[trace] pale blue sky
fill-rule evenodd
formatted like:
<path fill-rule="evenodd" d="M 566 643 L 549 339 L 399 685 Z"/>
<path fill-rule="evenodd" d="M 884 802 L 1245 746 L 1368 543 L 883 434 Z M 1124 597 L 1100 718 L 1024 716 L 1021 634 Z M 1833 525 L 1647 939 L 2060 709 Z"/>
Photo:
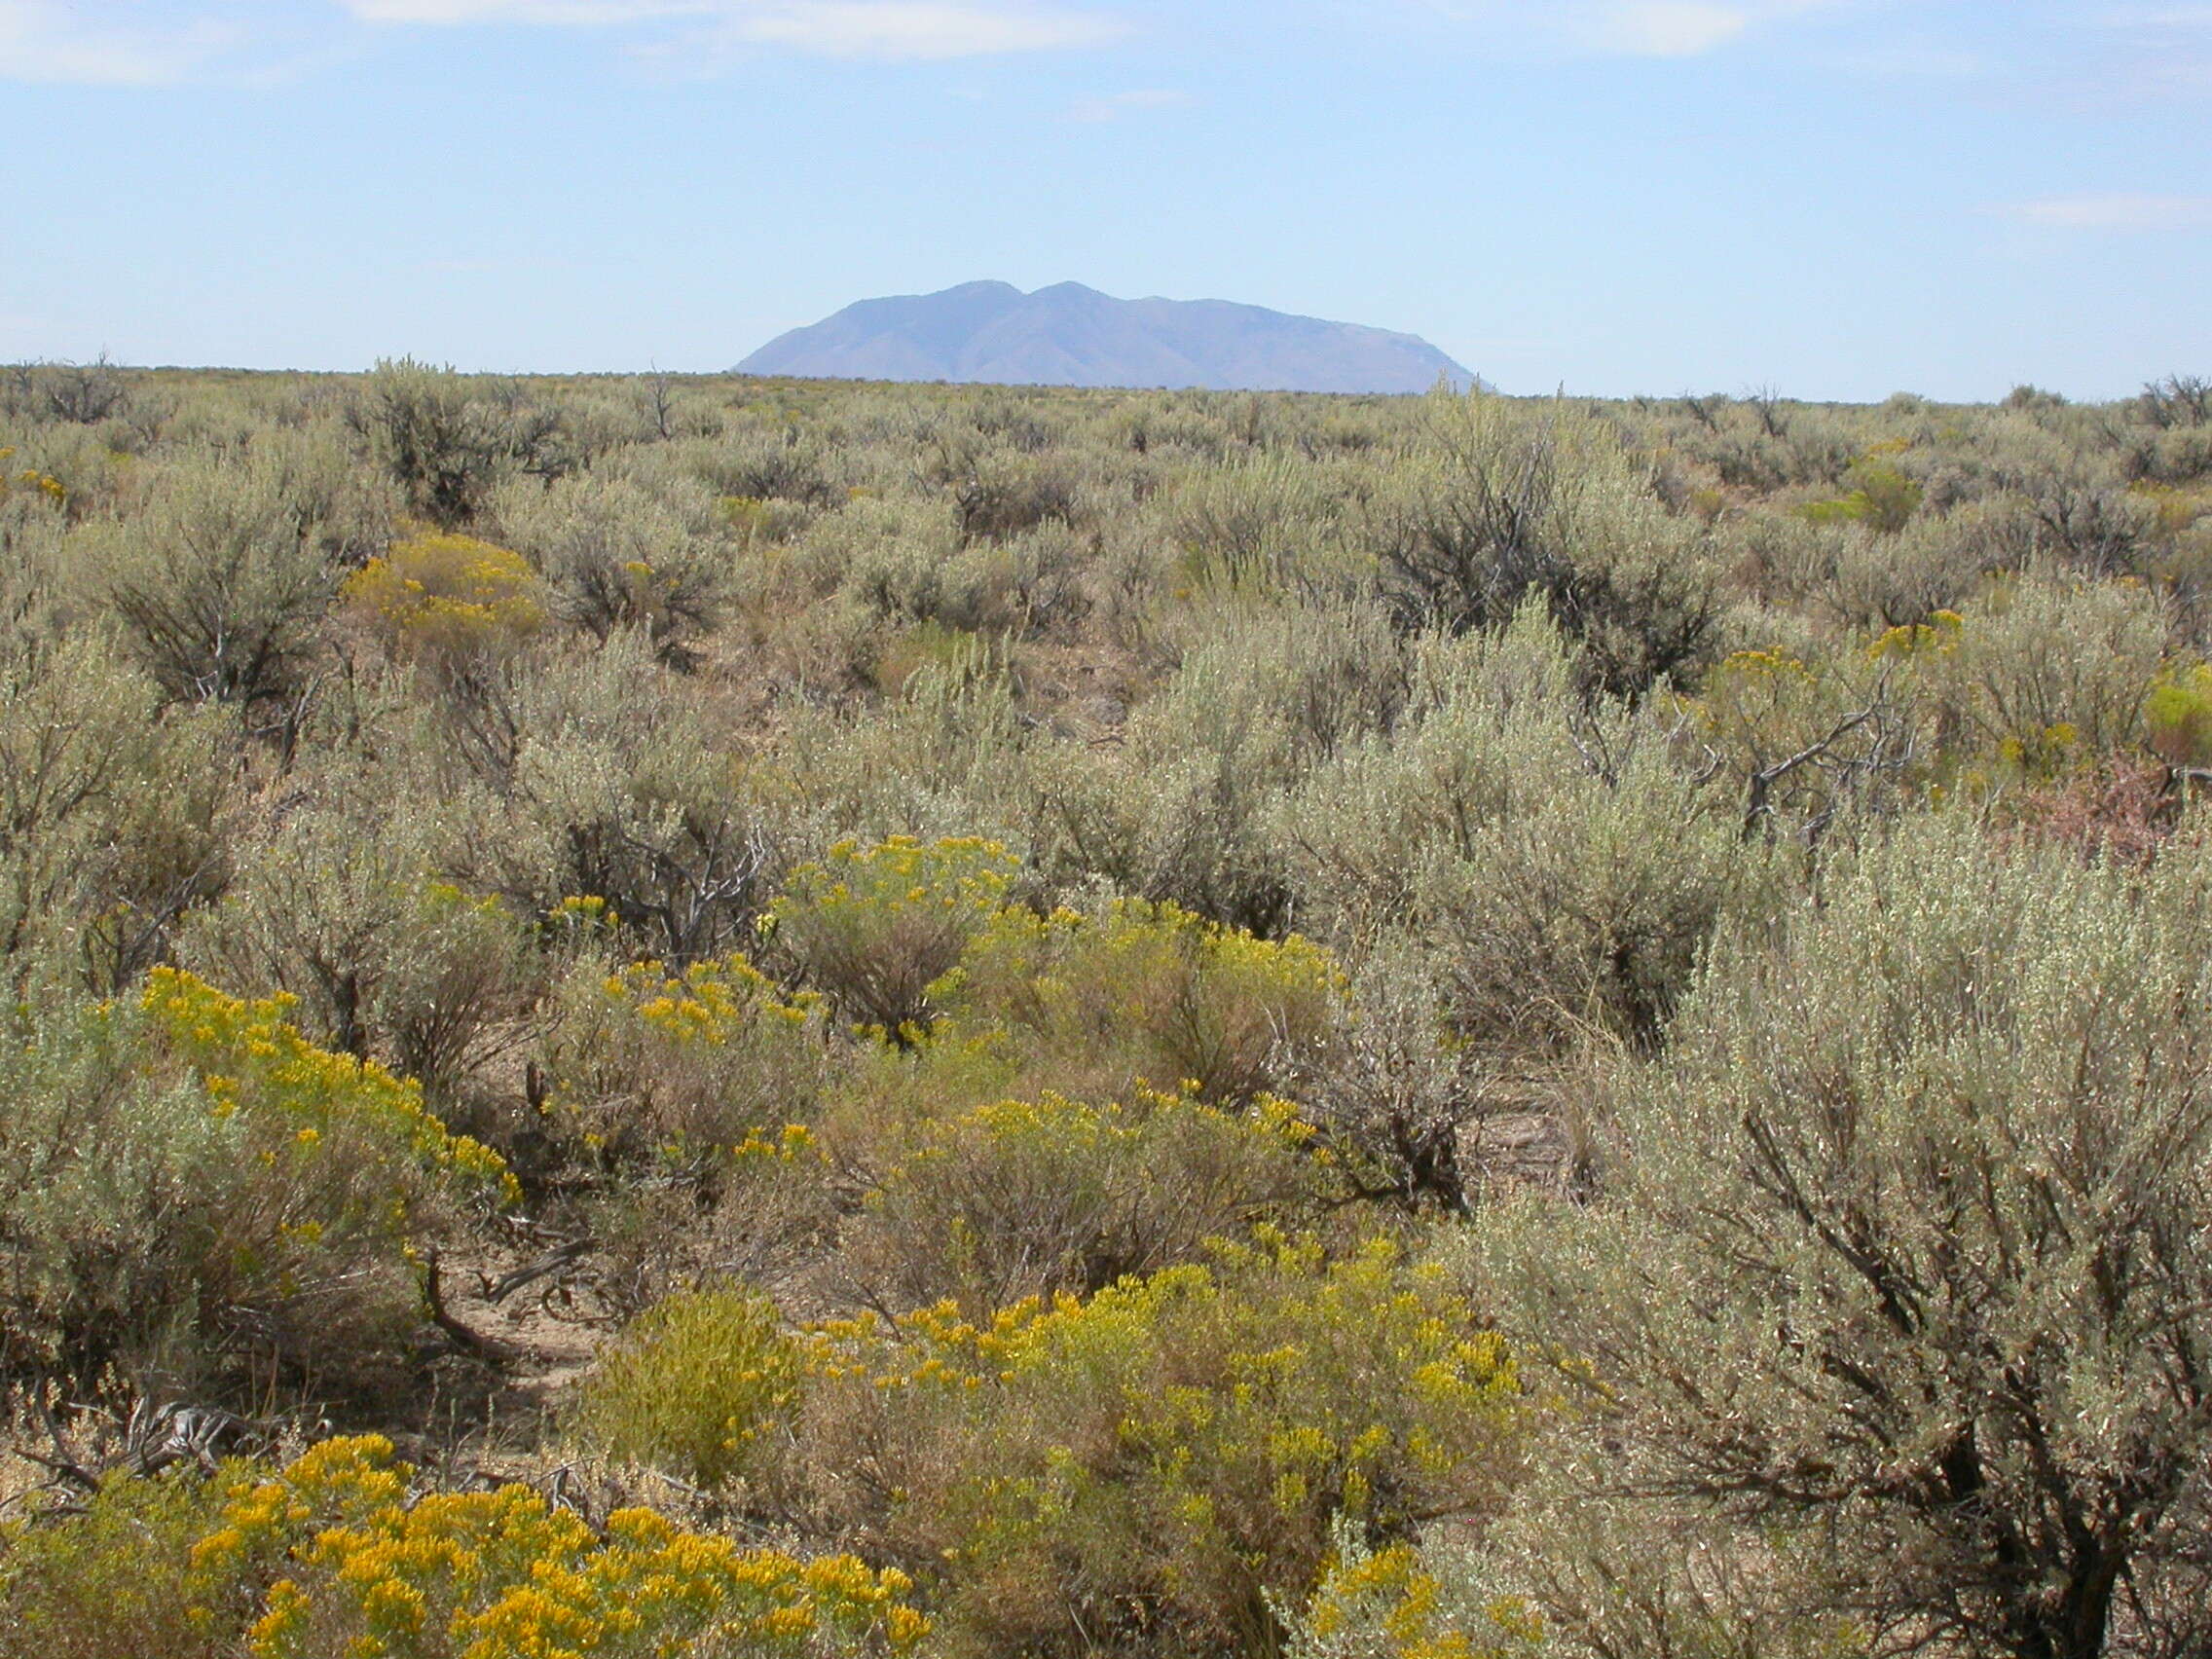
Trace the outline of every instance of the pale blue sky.
<path fill-rule="evenodd" d="M 488 370 L 713 369 L 854 299 L 995 276 L 1028 287 L 1073 278 L 1123 296 L 1222 297 L 1420 333 L 1509 390 L 1652 391 L 1775 387 L 1794 395 L 1992 397 L 2026 380 L 2082 397 L 2123 394 L 2148 377 L 2212 366 L 2212 4 L 1932 0 L 0 0 L 0 142 L 10 198 L 0 217 L 0 359 L 110 353 L 126 361 L 348 369 L 401 352 Z"/>

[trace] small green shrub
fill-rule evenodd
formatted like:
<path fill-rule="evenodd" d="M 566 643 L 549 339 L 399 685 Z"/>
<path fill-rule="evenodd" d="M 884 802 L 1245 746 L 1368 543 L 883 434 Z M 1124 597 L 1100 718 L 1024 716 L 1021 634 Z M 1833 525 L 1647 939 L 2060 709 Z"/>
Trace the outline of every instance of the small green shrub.
<path fill-rule="evenodd" d="M 1799 510 L 1816 524 L 1842 521 L 1860 523 L 1880 535 L 1894 535 L 1901 532 L 1920 508 L 1925 493 L 1921 483 L 1899 469 L 1884 455 L 1867 455 L 1852 462 L 1845 475 L 1854 488 L 1842 498 L 1811 502 Z"/>
<path fill-rule="evenodd" d="M 1527 1411 L 1511 1356 L 1441 1284 L 1382 1243 L 1331 1264 L 1318 1248 L 1271 1236 L 1079 1301 L 1020 1305 L 989 1320 L 964 1321 L 949 1307 L 914 1314 L 893 1328 L 870 1316 L 817 1331 L 799 1436 L 808 1460 L 826 1472 L 868 1457 L 869 1482 L 820 1489 L 852 1525 L 924 1580 L 955 1643 L 1006 1652 L 1255 1650 L 1277 1639 L 1268 1597 L 1303 1595 L 1326 1559 L 1331 1516 L 1346 1510 L 1383 1537 L 1401 1534 L 1418 1516 L 1486 1514 L 1509 1488 Z"/>
<path fill-rule="evenodd" d="M 832 846 L 823 861 L 796 868 L 767 912 L 776 949 L 793 960 L 813 985 L 827 993 L 846 1019 L 874 1026 L 892 1039 L 908 1040 L 925 1028 L 933 1012 L 932 986 L 956 965 L 970 941 L 989 925 L 1020 866 L 1001 843 L 971 837 L 946 838 L 927 844 L 905 835 L 870 846 L 847 839 Z"/>
<path fill-rule="evenodd" d="M 1272 941 L 1207 921 L 1173 904 L 1118 899 L 1090 914 L 1064 909 L 1043 918 L 1020 908 L 1005 908 L 979 933 L 939 991 L 942 1006 L 964 1035 L 1003 1031 L 1025 1073 L 1081 1097 L 1124 1098 L 1140 1088 L 1238 1106 L 1268 1089 L 1327 1028 L 1342 978 L 1329 953 L 1298 936 Z"/>
<path fill-rule="evenodd" d="M 1285 1103 L 1265 1099 L 1244 1113 L 1223 1111 L 1185 1097 L 1139 1092 L 1128 1105 L 1086 1106 L 1049 1093 L 1032 1102 L 1006 1100 L 919 1125 L 899 1145 L 841 1243 L 838 1272 L 872 1308 L 914 1308 L 952 1299 L 977 1318 L 1029 1296 L 1095 1292 L 1129 1274 L 1146 1274 L 1198 1257 L 1208 1239 L 1241 1236 L 1263 1219 L 1286 1220 L 1313 1191 L 1312 1172 L 1304 1147 L 1311 1131 Z"/>
<path fill-rule="evenodd" d="M 1436 626 L 1452 632 L 1504 628 L 1531 597 L 1587 650 L 1586 671 L 1604 690 L 1632 695 L 1660 681 L 1680 681 L 1698 668 L 1714 626 L 1714 595 L 1697 522 L 1669 514 L 1655 492 L 1649 466 L 1630 452 L 1608 422 L 1561 402 L 1537 414 L 1479 390 L 1463 397 L 1435 393 L 1424 407 L 1426 442 L 1397 480 L 1375 532 L 1385 594 L 1405 628 Z"/>
<path fill-rule="evenodd" d="M 226 1659 L 238 1634 L 203 1616 L 196 1619 L 181 1590 L 189 1575 L 194 1547 L 220 1527 L 227 1484 L 244 1472 L 235 1463 L 213 1481 L 180 1471 L 162 1478 L 112 1473 L 81 1515 L 67 1519 L 15 1520 L 0 1528 L 0 1659 Z"/>
<path fill-rule="evenodd" d="M 670 1296 L 629 1323 L 616 1344 L 601 1353 L 583 1386 L 575 1419 L 575 1430 L 591 1448 L 616 1459 L 645 1464 L 680 1477 L 704 1491 L 718 1491 L 756 1465 L 764 1450 L 759 1442 L 795 1410 L 801 1372 L 801 1347 L 783 1332 L 779 1312 L 766 1298 L 735 1286 L 712 1286 Z"/>
<path fill-rule="evenodd" d="M 718 625 L 728 584 L 726 535 L 703 487 L 668 485 L 651 492 L 627 479 L 605 479 L 585 474 L 542 488 L 528 482 L 500 494 L 497 507 L 505 532 L 542 572 L 553 612 L 602 645 L 619 630 L 640 630 L 661 659 L 681 666 L 690 663 L 694 646 Z"/>
<path fill-rule="evenodd" d="M 2195 767 L 2212 766 L 2212 665 L 2198 664 L 2185 670 L 2170 668 L 2161 674 L 2144 701 L 2143 719 L 2148 746 L 2170 765 Z"/>

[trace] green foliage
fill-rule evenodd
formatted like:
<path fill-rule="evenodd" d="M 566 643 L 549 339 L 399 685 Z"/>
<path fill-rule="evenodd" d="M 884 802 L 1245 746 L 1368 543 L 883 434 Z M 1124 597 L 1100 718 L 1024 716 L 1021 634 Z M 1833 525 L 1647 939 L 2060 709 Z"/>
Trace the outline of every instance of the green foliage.
<path fill-rule="evenodd" d="M 1001 843 L 973 837 L 947 838 L 927 844 L 905 835 L 871 846 L 846 839 L 833 845 L 822 862 L 798 866 L 767 912 L 775 947 L 793 961 L 813 985 L 825 992 L 847 1019 L 876 1027 L 888 1038 L 909 1042 L 925 1028 L 933 1011 L 932 988 L 958 961 L 971 940 L 990 925 L 1019 866 Z"/>
<path fill-rule="evenodd" d="M 801 1349 L 784 1331 L 776 1308 L 763 1297 L 735 1287 L 710 1287 L 667 1297 L 629 1324 L 617 1344 L 601 1354 L 584 1385 L 574 1427 L 587 1444 L 612 1457 L 653 1466 L 708 1491 L 722 1488 L 758 1460 L 760 1441 L 795 1409 L 801 1373 Z"/>
<path fill-rule="evenodd" d="M 212 1659 L 231 1651 L 226 1633 L 194 1616 L 179 1592 L 191 1569 L 194 1545 L 219 1528 L 224 1501 L 224 1484 L 186 1476 L 141 1477 L 120 1472 L 110 1477 L 81 1516 L 39 1525 L 17 1519 L 0 1531 L 0 1659 Z"/>
<path fill-rule="evenodd" d="M 1984 604 L 1967 612 L 1953 646 L 1914 658 L 1936 693 L 1973 736 L 1983 763 L 2017 769 L 2032 778 L 2065 774 L 2097 756 L 2125 751 L 2142 738 L 2146 698 L 2162 671 L 2166 634 L 2163 608 L 2156 595 L 2135 584 L 2085 584 L 2029 577 L 1993 589 Z"/>
<path fill-rule="evenodd" d="M 664 660 L 682 663 L 719 619 L 727 583 L 727 552 L 712 499 L 701 486 L 662 488 L 651 493 L 629 480 L 577 476 L 541 488 L 530 483 L 501 493 L 498 511 L 507 534 L 538 566 L 558 615 L 599 643 L 623 630 L 641 631 Z"/>
<path fill-rule="evenodd" d="M 1798 510 L 1813 523 L 1859 522 L 1877 535 L 1894 535 L 1902 531 L 1921 506 L 1925 493 L 1922 484 L 1901 470 L 1883 454 L 1870 454 L 1852 461 L 1845 478 L 1854 486 L 1844 497 L 1808 503 Z"/>
<path fill-rule="evenodd" d="M 53 1402 L 72 1445 L 137 1395 L 404 1425 L 441 1474 L 402 1474 L 364 1445 L 274 1475 L 133 1485 L 11 1534 L 0 1574 L 40 1650 L 358 1654 L 874 1653 L 920 1639 L 880 1579 L 609 1518 L 633 1480 L 724 1528 L 910 1568 L 940 1609 L 946 1653 L 1631 1659 L 2197 1659 L 2212 1578 L 2194 1373 L 2206 1196 L 2193 1111 L 2205 959 L 2199 774 L 2212 756 L 2212 437 L 2184 376 L 2124 404 L 1819 406 L 1783 399 L 1336 398 L 657 378 L 501 381 L 396 362 L 348 378 L 31 367 L 0 371 L 0 1370 Z M 564 1421 L 599 1449 L 543 1479 L 595 1531 L 525 1494 L 439 1491 L 465 1470 L 542 1471 Z M 577 1401 L 580 1349 L 626 1322 Z M 1402 1254 L 1343 1254 L 1381 1221 Z M 145 1537 L 146 1583 L 122 1577 L 126 1534 Z M 1465 1260 L 1474 1289 L 1409 1264 Z"/>
<path fill-rule="evenodd" d="M 314 1048 L 285 1021 L 283 1002 L 241 1003 L 175 971 L 157 970 L 141 1000 L 94 1003 L 49 989 L 14 1010 L 0 1060 L 7 1073 L 1 1221 L 17 1265 L 17 1291 L 5 1314 L 6 1364 L 12 1372 L 55 1372 L 93 1383 L 110 1367 L 146 1383 L 229 1380 L 256 1359 L 343 1383 L 377 1366 L 420 1317 L 409 1251 L 463 1197 L 497 1200 L 509 1191 L 502 1163 L 483 1146 L 452 1134 L 424 1106 L 420 1088 L 378 1068 Z"/>
<path fill-rule="evenodd" d="M 634 955 L 682 964 L 728 953 L 746 939 L 780 866 L 774 825 L 757 806 L 742 761 L 642 634 L 628 631 L 592 652 L 571 654 L 543 673 L 484 682 L 454 714 L 455 734 L 473 770 L 506 804 L 498 841 L 478 850 L 489 885 L 543 915 L 573 896 L 603 900 L 606 917 Z"/>
<path fill-rule="evenodd" d="M 1450 982 L 1451 1017 L 1468 1039 L 1527 1052 L 1557 1051 L 1589 1031 L 1641 1045 L 1654 1041 L 1746 866 L 1735 829 L 1675 758 L 1654 715 L 1604 699 L 1587 703 L 1574 688 L 1575 665 L 1558 632 L 1532 605 L 1505 634 L 1438 645 L 1421 660 L 1408 716 L 1393 734 L 1349 748 L 1290 799 L 1283 818 L 1302 899 L 1335 935 L 1359 939 L 1394 926 L 1434 946 Z"/>
<path fill-rule="evenodd" d="M 2144 703 L 2143 719 L 2148 746 L 2171 765 L 2200 767 L 2212 764 L 2212 666 L 2198 664 L 2189 669 L 2167 668 L 2152 687 Z"/>
<path fill-rule="evenodd" d="M 1426 1514 L 1484 1514 L 1511 1484 L 1526 1407 L 1511 1357 L 1441 1285 L 1381 1242 L 1340 1262 L 1278 1235 L 1077 1301 L 1019 1305 L 989 1321 L 964 1322 L 949 1308 L 919 1312 L 893 1329 L 870 1317 L 820 1330 L 800 1432 L 809 1456 L 830 1469 L 867 1446 L 875 1478 L 864 1489 L 823 1489 L 861 1509 L 851 1519 L 933 1590 L 954 1647 L 1007 1652 L 1252 1649 L 1274 1640 L 1268 1596 L 1302 1594 L 1327 1556 L 1331 1513 L 1346 1509 L 1387 1536 Z"/>
<path fill-rule="evenodd" d="M 1123 1097 L 1142 1087 L 1237 1106 L 1266 1090 L 1327 1025 L 1340 979 L 1329 954 L 1298 936 L 1273 942 L 1209 922 L 1172 904 L 1118 899 L 1091 915 L 1064 909 L 1043 918 L 1017 907 L 1002 908 L 976 937 L 939 990 L 940 1000 L 961 1033 L 1003 1032 L 1033 1076 L 1089 1097 Z"/>
<path fill-rule="evenodd" d="M 1939 1618 L 1992 1651 L 2093 1654 L 2135 1617 L 2186 1631 L 2205 1604 L 2206 1424 L 2191 1371 L 2212 1334 L 2201 1230 L 2212 1189 L 2212 1118 L 2198 1081 L 2208 965 L 2203 847 L 2175 848 L 2146 879 L 2052 852 L 1999 852 L 1971 822 L 1950 814 L 1904 826 L 1828 869 L 1815 903 L 1725 944 L 1658 1065 L 1625 1080 L 1618 1101 L 1619 1165 L 1604 1204 L 1578 1218 L 1522 1215 L 1502 1234 L 1494 1279 L 1594 1378 L 1592 1429 L 1619 1451 L 1597 1463 L 1599 1484 L 1619 1495 L 1647 1494 L 1794 1546 L 1797 1604 L 1858 1619 L 1872 1645 Z"/>
<path fill-rule="evenodd" d="M 1293 1213 L 1316 1185 L 1304 1149 L 1311 1130 L 1282 1102 L 1262 1099 L 1247 1112 L 1223 1111 L 1189 1098 L 1139 1091 L 1128 1105 L 1085 1106 L 1049 1093 L 1033 1102 L 1007 1100 L 918 1125 L 893 1153 L 840 1251 L 838 1270 L 873 1308 L 915 1308 L 949 1299 L 977 1317 L 1028 1297 L 1093 1293 L 1123 1278 L 1198 1259 L 1208 1240 L 1244 1235 L 1255 1221 Z"/>
<path fill-rule="evenodd" d="M 1276 608 L 1236 604 L 1193 612 L 1188 643 L 1172 682 L 1131 715 L 1103 831 L 1089 831 L 1086 843 L 1115 848 L 1123 882 L 1147 898 L 1169 901 L 1228 924 L 1269 934 L 1284 928 L 1288 899 L 1268 819 L 1278 798 L 1338 749 L 1386 727 L 1405 697 L 1404 662 L 1377 607 L 1315 604 Z"/>
<path fill-rule="evenodd" d="M 1356 1520 L 1341 1514 L 1332 1525 L 1332 1555 L 1313 1591 L 1293 1619 L 1286 1652 L 1294 1659 L 1500 1659 L 1542 1651 L 1547 1631 L 1528 1600 L 1514 1595 L 1482 1595 L 1466 1574 L 1428 1561 L 1424 1552 L 1407 1541 L 1373 1549 Z"/>

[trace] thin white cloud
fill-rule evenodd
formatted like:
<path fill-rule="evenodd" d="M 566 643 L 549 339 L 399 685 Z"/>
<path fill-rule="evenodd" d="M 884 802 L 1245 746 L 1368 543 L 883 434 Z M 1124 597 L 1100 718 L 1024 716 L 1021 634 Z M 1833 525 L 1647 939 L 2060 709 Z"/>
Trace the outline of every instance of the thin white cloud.
<path fill-rule="evenodd" d="M 582 26 L 633 24 L 672 17 L 699 16 L 719 10 L 709 0 L 340 0 L 346 10 L 362 21 L 387 24 L 458 25 L 496 23 Z"/>
<path fill-rule="evenodd" d="M 645 55 L 674 59 L 744 46 L 771 46 L 833 55 L 930 59 L 1090 47 L 1105 44 L 1124 32 L 1119 20 L 1104 14 L 1022 3 L 976 3 L 972 0 L 340 0 L 356 18 L 368 23 L 432 25 L 500 24 L 617 28 L 675 23 L 639 45 Z"/>
<path fill-rule="evenodd" d="M 1413 0 L 1423 11 L 1468 29 L 1508 50 L 1532 51 L 1538 54 L 1689 58 L 1727 48 L 1788 19 L 1861 4 L 1867 0 L 1555 0 L 1539 6 L 1525 0 Z"/>
<path fill-rule="evenodd" d="M 1993 210 L 2000 216 L 2030 225 L 2058 229 L 2096 231 L 2157 231 L 2212 228 L 2212 196 L 2109 193 L 2050 197 L 2006 204 Z"/>
<path fill-rule="evenodd" d="M 233 31 L 208 18 L 171 26 L 139 26 L 87 18 L 89 8 L 40 0 L 0 0 L 0 78 L 28 82 L 125 87 L 158 86 L 182 81 L 235 44 Z"/>
<path fill-rule="evenodd" d="M 732 38 L 843 56 L 877 56 L 925 59 L 1095 47 L 1110 43 L 1125 32 L 1118 20 L 1092 13 L 991 7 L 926 0 L 793 0 L 780 4 L 740 7 L 726 25 Z"/>
<path fill-rule="evenodd" d="M 1702 0 L 1629 0 L 1602 8 L 1586 24 L 1591 44 L 1600 51 L 1635 55 L 1677 57 L 1697 55 L 1723 46 L 1744 34 L 1755 20 L 1753 11 L 1746 6 L 1707 3 Z"/>
<path fill-rule="evenodd" d="M 1145 111 L 1188 105 L 1193 100 L 1188 92 L 1168 89 L 1145 89 L 1079 98 L 1068 107 L 1067 119 L 1081 123 L 1104 123 Z"/>

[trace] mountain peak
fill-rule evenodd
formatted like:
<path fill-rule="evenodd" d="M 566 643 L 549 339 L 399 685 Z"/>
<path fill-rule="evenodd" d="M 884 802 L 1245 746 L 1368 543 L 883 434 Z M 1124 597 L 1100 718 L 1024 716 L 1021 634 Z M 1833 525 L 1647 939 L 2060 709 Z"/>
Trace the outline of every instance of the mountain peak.
<path fill-rule="evenodd" d="M 740 373 L 837 378 L 1075 386 L 1393 393 L 1425 391 L 1440 379 L 1464 388 L 1475 377 L 1419 337 L 1222 301 L 1121 300 L 1071 280 L 1024 293 L 1004 281 L 978 280 L 929 294 L 866 300 L 768 343 L 737 365 Z"/>

